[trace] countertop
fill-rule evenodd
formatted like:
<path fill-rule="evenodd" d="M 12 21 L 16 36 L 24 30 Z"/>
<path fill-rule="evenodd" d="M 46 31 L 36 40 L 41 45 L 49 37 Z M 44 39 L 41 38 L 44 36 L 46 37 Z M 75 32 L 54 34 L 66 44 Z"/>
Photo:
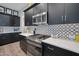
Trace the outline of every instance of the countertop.
<path fill-rule="evenodd" d="M 4 34 L 13 33 L 21 33 L 21 31 L 18 31 L 14 32 L 4 32 L 0 33 L 0 34 Z"/>
<path fill-rule="evenodd" d="M 64 39 L 56 39 L 51 37 L 45 40 L 42 40 L 42 42 L 52 45 L 65 49 L 71 51 L 78 53 L 79 53 L 79 43 L 77 42 L 72 41 Z"/>
<path fill-rule="evenodd" d="M 21 33 L 20 35 L 27 36 L 25 37 L 29 36 L 34 34 L 26 33 Z"/>

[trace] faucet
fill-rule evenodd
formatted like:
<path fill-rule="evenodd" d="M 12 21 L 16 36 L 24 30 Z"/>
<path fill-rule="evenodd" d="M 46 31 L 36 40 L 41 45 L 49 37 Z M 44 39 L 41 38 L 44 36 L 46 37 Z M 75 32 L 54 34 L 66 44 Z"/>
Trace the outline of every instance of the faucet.
<path fill-rule="evenodd" d="M 36 28 L 34 28 L 33 33 L 35 36 L 36 32 Z"/>

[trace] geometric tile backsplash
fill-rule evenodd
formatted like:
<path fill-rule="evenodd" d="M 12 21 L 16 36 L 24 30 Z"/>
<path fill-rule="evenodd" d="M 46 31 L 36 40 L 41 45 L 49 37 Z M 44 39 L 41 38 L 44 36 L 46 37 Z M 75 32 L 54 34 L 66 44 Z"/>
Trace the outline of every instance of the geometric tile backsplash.
<path fill-rule="evenodd" d="M 79 34 L 79 23 L 74 23 L 76 24 L 64 24 L 52 25 L 40 25 L 35 28 L 37 29 L 36 32 L 38 34 L 45 34 L 49 35 L 53 34 L 53 36 L 59 38 L 63 38 L 68 39 L 69 34 L 70 35 L 74 35 Z M 30 27 L 33 28 L 33 27 L 34 26 Z"/>

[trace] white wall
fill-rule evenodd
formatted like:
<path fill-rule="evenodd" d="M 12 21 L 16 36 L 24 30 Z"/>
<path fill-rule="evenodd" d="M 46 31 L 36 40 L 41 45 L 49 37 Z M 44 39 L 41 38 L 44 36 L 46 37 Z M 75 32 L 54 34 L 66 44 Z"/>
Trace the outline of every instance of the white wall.
<path fill-rule="evenodd" d="M 24 25 L 24 12 L 22 12 L 34 3 L 28 3 L 23 9 L 19 11 L 20 21 L 20 26 L 22 33 L 23 31 L 25 26 Z"/>

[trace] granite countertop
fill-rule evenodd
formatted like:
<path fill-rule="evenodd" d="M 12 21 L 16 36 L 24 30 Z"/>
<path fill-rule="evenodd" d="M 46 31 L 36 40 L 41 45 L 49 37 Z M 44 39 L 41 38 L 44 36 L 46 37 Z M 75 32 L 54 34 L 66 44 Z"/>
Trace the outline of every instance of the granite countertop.
<path fill-rule="evenodd" d="M 79 53 L 79 43 L 77 42 L 72 41 L 64 39 L 56 39 L 51 37 L 45 40 L 42 40 L 42 42 L 52 45 L 65 49 L 71 51 L 78 53 Z"/>

